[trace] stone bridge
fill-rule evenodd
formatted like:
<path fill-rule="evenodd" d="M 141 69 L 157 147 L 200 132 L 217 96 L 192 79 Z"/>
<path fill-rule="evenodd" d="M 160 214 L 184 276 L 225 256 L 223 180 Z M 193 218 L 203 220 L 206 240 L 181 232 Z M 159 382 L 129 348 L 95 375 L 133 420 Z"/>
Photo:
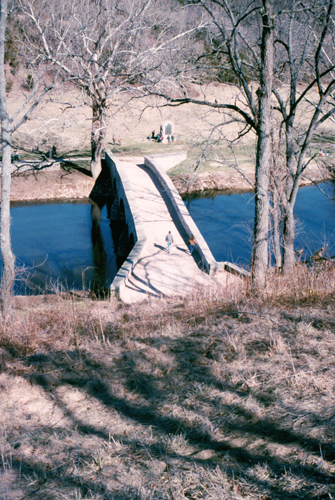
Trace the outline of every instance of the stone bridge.
<path fill-rule="evenodd" d="M 228 262 L 216 262 L 207 244 L 187 210 L 180 196 L 166 172 L 168 168 L 184 159 L 177 155 L 162 157 L 155 156 L 142 158 L 117 159 L 110 151 L 106 151 L 104 167 L 104 186 L 109 185 L 109 212 L 111 220 L 119 227 L 117 250 L 121 266 L 110 287 L 111 293 L 118 296 L 123 302 L 130 303 L 143 300 L 150 296 L 161 297 L 176 295 L 184 296 L 191 293 L 204 293 L 204 289 L 212 289 L 216 287 L 226 287 L 240 280 L 242 276 L 249 276 L 247 272 Z M 197 241 L 195 252 L 191 255 L 187 246 L 187 242 L 192 233 Z M 174 239 L 171 254 L 167 251 L 165 237 L 170 230 Z M 97 189 L 94 194 L 95 198 L 100 197 Z"/>

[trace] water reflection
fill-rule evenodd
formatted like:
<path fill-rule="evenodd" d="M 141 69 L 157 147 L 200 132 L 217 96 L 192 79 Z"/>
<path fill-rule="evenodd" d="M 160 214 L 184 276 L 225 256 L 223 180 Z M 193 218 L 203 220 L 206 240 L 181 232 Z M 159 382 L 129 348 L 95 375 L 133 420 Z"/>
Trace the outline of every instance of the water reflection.
<path fill-rule="evenodd" d="M 105 291 L 107 287 L 106 276 L 107 254 L 104 247 L 104 242 L 101 229 L 101 209 L 96 203 L 92 201 L 91 211 L 92 229 L 91 233 L 92 239 L 93 260 L 94 266 L 94 277 L 93 290 L 97 296 L 105 295 Z"/>
<path fill-rule="evenodd" d="M 250 267 L 252 248 L 254 213 L 254 193 L 213 193 L 192 196 L 184 200 L 189 211 L 207 242 L 216 260 L 221 261 L 227 260 L 238 264 L 246 268 Z M 304 250 L 300 258 L 305 261 L 316 251 L 327 244 L 326 252 L 327 256 L 335 256 L 335 204 L 334 200 L 335 190 L 333 182 L 326 182 L 319 186 L 327 195 L 323 194 L 317 186 L 311 186 L 300 188 L 295 207 L 296 231 L 296 248 Z"/>
<path fill-rule="evenodd" d="M 110 223 L 105 206 L 100 212 L 88 201 L 81 202 L 53 203 L 23 203 L 13 205 L 11 210 L 12 220 L 12 243 L 17 265 L 21 271 L 15 285 L 15 293 L 40 293 L 46 291 L 53 291 L 60 288 L 78 290 L 109 287 L 117 271 L 116 258 Z"/>

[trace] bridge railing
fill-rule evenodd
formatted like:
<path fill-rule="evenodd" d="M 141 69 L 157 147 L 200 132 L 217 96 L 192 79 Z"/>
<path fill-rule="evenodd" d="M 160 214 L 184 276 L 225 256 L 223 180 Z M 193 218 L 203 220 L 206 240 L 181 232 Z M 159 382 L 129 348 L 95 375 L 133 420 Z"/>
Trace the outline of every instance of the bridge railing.
<path fill-rule="evenodd" d="M 110 150 L 105 150 L 105 156 L 106 162 L 110 172 L 112 179 L 116 181 L 118 200 L 122 198 L 124 206 L 126 220 L 129 228 L 133 235 L 135 244 L 128 256 L 119 270 L 110 286 L 111 294 L 121 298 L 123 290 L 134 267 L 140 258 L 143 249 L 146 242 L 146 237 L 143 224 L 142 219 L 135 200 L 132 189 L 125 171 L 122 165 L 112 153 Z"/>
<path fill-rule="evenodd" d="M 172 203 L 175 209 L 180 222 L 189 236 L 193 234 L 197 242 L 197 249 L 202 259 L 203 265 L 207 272 L 212 275 L 223 270 L 241 277 L 251 277 L 250 272 L 234 264 L 227 261 L 223 262 L 217 262 L 211 252 L 206 242 L 191 216 L 190 215 L 182 199 L 173 183 L 161 165 L 161 158 L 153 156 L 145 157 L 145 165 L 152 171 Z"/>
<path fill-rule="evenodd" d="M 153 173 L 173 205 L 176 211 L 177 216 L 184 229 L 190 238 L 192 234 L 197 242 L 196 247 L 202 259 L 203 266 L 208 274 L 215 274 L 217 267 L 217 263 L 201 233 L 189 213 L 183 201 L 176 188 L 169 177 L 159 163 L 159 160 L 153 157 L 144 157 L 145 164 Z"/>

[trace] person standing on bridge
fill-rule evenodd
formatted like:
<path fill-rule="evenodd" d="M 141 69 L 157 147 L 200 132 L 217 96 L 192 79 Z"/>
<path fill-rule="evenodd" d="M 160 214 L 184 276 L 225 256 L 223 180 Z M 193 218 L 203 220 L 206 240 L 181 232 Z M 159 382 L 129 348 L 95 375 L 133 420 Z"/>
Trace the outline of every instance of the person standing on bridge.
<path fill-rule="evenodd" d="M 196 244 L 197 243 L 194 236 L 192 235 L 191 234 L 189 241 L 188 239 L 188 244 L 190 252 L 191 256 L 193 252 Z"/>
<path fill-rule="evenodd" d="M 169 231 L 165 238 L 165 239 L 167 243 L 168 252 L 170 255 L 171 251 L 171 246 L 174 241 L 173 236 L 171 232 L 172 231 Z"/>

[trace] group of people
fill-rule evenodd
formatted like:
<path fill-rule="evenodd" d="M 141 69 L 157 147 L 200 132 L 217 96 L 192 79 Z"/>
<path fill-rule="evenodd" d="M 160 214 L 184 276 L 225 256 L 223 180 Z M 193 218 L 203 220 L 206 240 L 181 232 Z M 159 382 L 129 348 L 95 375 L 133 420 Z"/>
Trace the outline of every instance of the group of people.
<path fill-rule="evenodd" d="M 321 148 L 318 154 L 320 156 L 327 156 L 327 158 L 330 154 L 330 152 L 329 148 L 325 154 Z"/>
<path fill-rule="evenodd" d="M 174 242 L 173 236 L 171 232 L 172 231 L 169 231 L 165 238 L 165 239 L 167 243 L 167 249 L 169 254 L 171 253 L 171 249 L 172 245 Z M 192 255 L 196 244 L 197 243 L 194 236 L 192 235 L 191 235 L 188 241 L 188 247 L 191 255 Z"/>
<path fill-rule="evenodd" d="M 150 133 L 152 134 L 148 136 L 147 139 L 150 140 L 158 142 L 162 142 L 164 139 L 163 134 L 162 136 L 159 132 L 156 136 L 155 134 L 155 130 L 154 130 Z"/>
<path fill-rule="evenodd" d="M 147 136 L 147 140 L 154 141 L 160 143 L 164 141 L 164 137 L 161 133 L 155 134 L 155 130 L 153 130 L 150 135 Z M 172 135 L 167 135 L 167 140 L 169 143 L 174 141 L 174 136 Z"/>
<path fill-rule="evenodd" d="M 115 145 L 117 144 L 121 146 L 122 142 L 122 140 L 120 136 L 117 140 L 114 134 L 113 136 L 112 139 L 112 144 Z"/>

